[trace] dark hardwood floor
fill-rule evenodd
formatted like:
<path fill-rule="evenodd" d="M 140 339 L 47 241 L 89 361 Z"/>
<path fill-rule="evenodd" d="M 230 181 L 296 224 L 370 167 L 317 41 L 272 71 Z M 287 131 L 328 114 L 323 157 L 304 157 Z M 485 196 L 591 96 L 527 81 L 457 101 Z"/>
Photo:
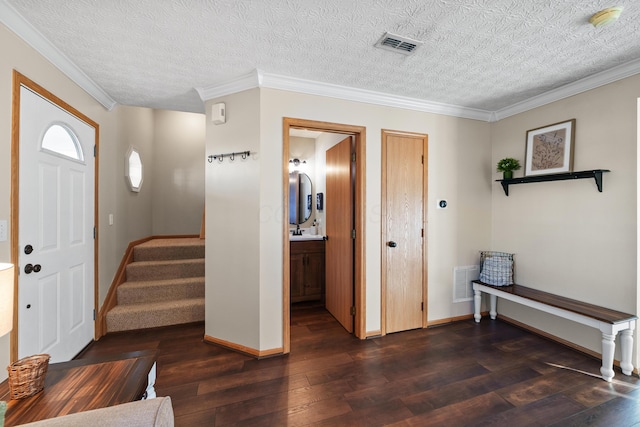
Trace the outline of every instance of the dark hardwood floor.
<path fill-rule="evenodd" d="M 171 395 L 177 426 L 212 426 L 235 425 L 258 426 L 483 426 L 640 426 L 640 379 L 623 375 L 618 368 L 612 384 L 598 378 L 600 361 L 500 321 L 485 319 L 478 325 L 471 320 L 434 328 L 397 333 L 374 339 L 359 340 L 345 332 L 323 307 L 302 303 L 292 308 L 291 355 L 258 360 L 203 342 L 204 324 L 195 324 L 108 335 L 90 347 L 82 357 L 146 349 L 159 349 L 156 389 L 159 396 Z"/>

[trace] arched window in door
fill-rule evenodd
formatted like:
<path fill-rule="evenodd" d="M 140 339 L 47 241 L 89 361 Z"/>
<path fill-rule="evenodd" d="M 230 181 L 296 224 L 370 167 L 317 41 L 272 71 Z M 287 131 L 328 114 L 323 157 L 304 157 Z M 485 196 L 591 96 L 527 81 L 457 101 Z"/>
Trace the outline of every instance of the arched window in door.
<path fill-rule="evenodd" d="M 42 150 L 60 156 L 73 160 L 84 162 L 84 154 L 77 137 L 73 131 L 68 127 L 62 124 L 54 123 L 46 130 L 42 139 L 41 146 Z"/>

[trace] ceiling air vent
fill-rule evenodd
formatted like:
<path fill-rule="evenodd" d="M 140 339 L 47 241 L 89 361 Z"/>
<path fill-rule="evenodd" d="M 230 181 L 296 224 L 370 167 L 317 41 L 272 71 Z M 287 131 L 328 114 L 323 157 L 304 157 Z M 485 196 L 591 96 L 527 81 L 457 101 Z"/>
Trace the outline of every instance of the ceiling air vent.
<path fill-rule="evenodd" d="M 406 55 L 410 55 L 424 42 L 422 42 L 405 37 L 386 32 L 381 38 L 375 45 L 375 47 L 399 53 Z"/>

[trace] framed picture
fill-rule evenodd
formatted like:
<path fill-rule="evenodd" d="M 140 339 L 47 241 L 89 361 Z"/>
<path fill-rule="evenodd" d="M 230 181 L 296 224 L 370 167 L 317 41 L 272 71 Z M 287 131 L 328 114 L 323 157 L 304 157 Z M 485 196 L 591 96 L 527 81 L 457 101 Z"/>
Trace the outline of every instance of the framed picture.
<path fill-rule="evenodd" d="M 573 164 L 574 141 L 576 120 L 572 119 L 567 121 L 562 122 L 527 131 L 526 142 L 525 167 L 525 176 L 572 172 Z"/>

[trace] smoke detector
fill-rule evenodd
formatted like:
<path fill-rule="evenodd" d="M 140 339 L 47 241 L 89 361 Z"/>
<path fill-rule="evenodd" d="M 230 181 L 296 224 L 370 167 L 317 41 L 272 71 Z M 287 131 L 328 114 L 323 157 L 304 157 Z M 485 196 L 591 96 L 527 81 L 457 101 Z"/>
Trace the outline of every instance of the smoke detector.
<path fill-rule="evenodd" d="M 410 55 L 414 53 L 417 48 L 423 44 L 423 42 L 386 32 L 378 41 L 375 45 L 375 47 L 382 49 L 391 51 L 405 55 Z"/>

